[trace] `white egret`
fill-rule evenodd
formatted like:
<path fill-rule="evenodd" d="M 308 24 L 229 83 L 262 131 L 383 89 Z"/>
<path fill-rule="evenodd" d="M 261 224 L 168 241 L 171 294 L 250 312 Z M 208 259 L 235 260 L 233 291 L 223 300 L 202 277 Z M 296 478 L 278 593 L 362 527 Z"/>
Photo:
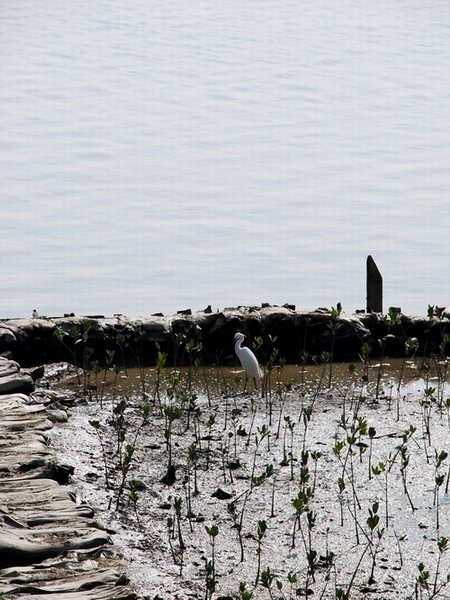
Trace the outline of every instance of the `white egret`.
<path fill-rule="evenodd" d="M 255 355 L 249 348 L 240 346 L 245 338 L 244 334 L 237 332 L 234 337 L 235 345 L 235 352 L 242 366 L 246 372 L 246 380 L 244 392 L 246 388 L 248 378 L 247 373 L 251 375 L 254 379 L 256 389 L 256 381 L 260 381 L 262 377 L 262 373 Z"/>

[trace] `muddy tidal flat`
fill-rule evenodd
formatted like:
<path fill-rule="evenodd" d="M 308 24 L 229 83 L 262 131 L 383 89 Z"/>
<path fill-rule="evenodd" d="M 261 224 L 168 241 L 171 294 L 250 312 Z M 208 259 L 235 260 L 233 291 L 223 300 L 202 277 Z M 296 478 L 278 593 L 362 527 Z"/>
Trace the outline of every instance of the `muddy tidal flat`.
<path fill-rule="evenodd" d="M 243 371 L 226 369 L 151 369 L 102 373 L 80 382 L 62 365 L 49 367 L 47 381 L 73 397 L 68 423 L 55 426 L 50 440 L 61 460 L 76 467 L 72 480 L 80 500 L 93 506 L 129 566 L 127 574 L 139 595 L 154 600 L 192 598 L 290 599 L 295 597 L 401 599 L 450 598 L 450 548 L 449 480 L 450 396 L 446 382 L 446 364 L 422 366 L 420 360 L 379 365 L 337 365 L 277 367 L 267 374 L 264 397 L 249 380 L 245 394 Z"/>

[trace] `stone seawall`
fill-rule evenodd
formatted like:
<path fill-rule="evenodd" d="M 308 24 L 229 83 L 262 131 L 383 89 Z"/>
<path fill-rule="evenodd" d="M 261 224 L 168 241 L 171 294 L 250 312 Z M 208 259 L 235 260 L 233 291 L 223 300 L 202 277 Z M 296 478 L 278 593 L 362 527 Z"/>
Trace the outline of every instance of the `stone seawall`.
<path fill-rule="evenodd" d="M 449 311 L 443 310 L 438 317 L 413 317 L 400 314 L 397 323 L 393 324 L 381 313 L 341 314 L 336 319 L 328 309 L 318 309 L 312 312 L 299 312 L 290 307 L 265 306 L 228 308 L 220 312 L 204 311 L 193 313 L 187 311 L 171 316 L 154 315 L 146 317 L 130 318 L 119 314 L 110 319 L 102 316 L 74 316 L 55 318 L 12 319 L 0 321 L 0 353 L 26 366 L 62 361 L 91 362 L 97 360 L 104 365 L 108 351 L 112 350 L 130 365 L 134 363 L 155 364 L 158 348 L 168 354 L 168 364 L 180 364 L 199 356 L 204 364 L 226 364 L 234 361 L 233 338 L 236 331 L 242 331 L 247 337 L 247 344 L 260 337 L 263 344 L 255 350 L 261 363 L 268 359 L 274 347 L 288 363 L 295 364 L 333 350 L 333 360 L 356 360 L 364 343 L 371 346 L 371 357 L 379 356 L 383 347 L 385 356 L 405 356 L 405 342 L 413 337 L 417 340 L 416 355 L 423 356 L 442 352 L 449 321 Z"/>
<path fill-rule="evenodd" d="M 4 392 L 12 385 L 2 386 L 3 380 L 15 374 L 17 384 L 21 375 L 29 388 L 33 381 L 27 381 L 27 375 L 20 372 L 17 365 L 1 357 L 0 364 L 0 560 L 0 597 L 14 599 L 40 598 L 90 600 L 134 600 L 138 597 L 130 587 L 124 573 L 127 564 L 117 558 L 112 548 L 109 532 L 97 522 L 94 511 L 88 504 L 77 502 L 75 489 L 68 483 L 73 467 L 59 464 L 56 454 L 49 442 L 49 433 L 55 423 L 68 421 L 64 395 L 51 391 L 41 391 L 31 395 Z"/>

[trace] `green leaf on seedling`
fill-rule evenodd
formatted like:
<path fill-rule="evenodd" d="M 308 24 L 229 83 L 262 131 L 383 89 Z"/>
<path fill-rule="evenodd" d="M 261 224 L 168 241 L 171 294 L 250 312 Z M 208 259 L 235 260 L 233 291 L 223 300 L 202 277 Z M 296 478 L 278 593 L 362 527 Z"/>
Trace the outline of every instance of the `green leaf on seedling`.
<path fill-rule="evenodd" d="M 377 526 L 379 522 L 379 517 L 377 513 L 379 506 L 378 502 L 374 502 L 371 508 L 367 509 L 369 510 L 369 516 L 367 519 L 367 523 L 370 530 L 373 531 Z"/>
<path fill-rule="evenodd" d="M 437 543 L 440 554 L 441 553 L 445 552 L 448 548 L 448 538 L 447 538 L 443 536 L 438 539 Z"/>

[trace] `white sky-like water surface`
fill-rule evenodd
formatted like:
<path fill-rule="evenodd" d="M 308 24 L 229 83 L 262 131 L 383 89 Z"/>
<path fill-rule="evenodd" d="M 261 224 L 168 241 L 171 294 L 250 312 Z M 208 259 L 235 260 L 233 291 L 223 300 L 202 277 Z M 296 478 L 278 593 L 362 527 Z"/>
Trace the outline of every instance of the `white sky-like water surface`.
<path fill-rule="evenodd" d="M 365 260 L 371 253 L 384 277 L 384 306 L 399 305 L 406 314 L 426 314 L 427 304 L 449 304 L 448 232 L 450 223 L 450 11 L 446 3 L 333 3 L 253 2 L 212 4 L 200 1 L 188 4 L 175 0 L 156 7 L 139 1 L 131 5 L 119 0 L 109 2 L 41 5 L 25 2 L 0 8 L 0 30 L 3 52 L 0 93 L 0 183 L 1 263 L 0 318 L 30 315 L 33 308 L 48 316 L 72 311 L 82 314 L 123 312 L 131 316 L 149 313 L 266 302 L 296 304 L 299 310 L 341 304 L 347 312 L 365 307 Z"/>

